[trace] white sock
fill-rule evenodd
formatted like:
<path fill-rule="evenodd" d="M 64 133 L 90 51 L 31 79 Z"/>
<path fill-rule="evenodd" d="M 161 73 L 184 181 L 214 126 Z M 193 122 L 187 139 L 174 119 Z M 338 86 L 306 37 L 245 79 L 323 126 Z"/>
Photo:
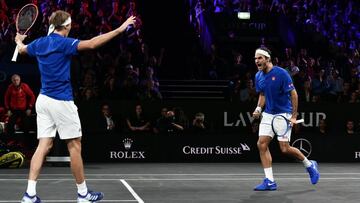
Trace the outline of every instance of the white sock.
<path fill-rule="evenodd" d="M 305 167 L 306 168 L 310 167 L 312 164 L 305 156 L 305 159 L 302 161 Z"/>
<path fill-rule="evenodd" d="M 274 180 L 273 174 L 272 167 L 268 168 L 264 168 L 265 176 L 267 178 L 271 181 L 275 181 Z"/>
<path fill-rule="evenodd" d="M 28 184 L 27 189 L 26 191 L 29 196 L 33 196 L 36 195 L 36 187 L 37 181 L 32 180 L 28 180 Z"/>
<path fill-rule="evenodd" d="M 80 184 L 75 184 L 77 185 L 78 193 L 79 194 L 83 196 L 85 196 L 87 193 L 88 191 L 85 180 L 84 182 Z"/>

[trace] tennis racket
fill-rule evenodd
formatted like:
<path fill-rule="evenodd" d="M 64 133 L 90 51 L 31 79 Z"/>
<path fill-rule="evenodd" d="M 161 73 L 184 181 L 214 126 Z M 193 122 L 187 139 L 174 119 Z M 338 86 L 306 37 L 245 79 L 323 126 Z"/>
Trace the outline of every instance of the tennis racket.
<path fill-rule="evenodd" d="M 34 24 L 37 18 L 38 14 L 38 9 L 36 5 L 34 4 L 28 4 L 21 8 L 21 9 L 17 15 L 16 22 L 16 26 L 17 32 L 23 35 L 25 35 Z M 18 52 L 18 47 L 17 45 L 13 55 L 12 60 L 13 61 L 15 62 L 17 60 Z"/>
<path fill-rule="evenodd" d="M 273 118 L 271 123 L 272 129 L 275 135 L 282 137 L 282 136 L 286 135 L 287 132 L 292 128 L 291 123 L 291 121 L 284 116 L 282 115 L 275 115 Z M 304 122 L 304 119 L 300 119 L 296 121 L 296 124 Z"/>

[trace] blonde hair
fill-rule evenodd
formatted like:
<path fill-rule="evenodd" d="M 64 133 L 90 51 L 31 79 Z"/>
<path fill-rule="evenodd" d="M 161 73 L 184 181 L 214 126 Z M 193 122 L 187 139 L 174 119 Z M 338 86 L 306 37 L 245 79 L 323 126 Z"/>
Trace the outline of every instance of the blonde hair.
<path fill-rule="evenodd" d="M 64 26 L 62 25 L 71 15 L 67 12 L 60 10 L 53 12 L 49 18 L 49 25 L 53 24 L 56 30 L 60 30 L 64 28 Z"/>

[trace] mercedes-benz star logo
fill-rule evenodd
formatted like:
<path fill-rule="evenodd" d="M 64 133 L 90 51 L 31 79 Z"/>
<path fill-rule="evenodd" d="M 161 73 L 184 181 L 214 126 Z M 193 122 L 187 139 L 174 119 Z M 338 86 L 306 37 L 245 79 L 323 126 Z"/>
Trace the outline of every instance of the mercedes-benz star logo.
<path fill-rule="evenodd" d="M 303 156 L 309 157 L 312 151 L 312 147 L 311 143 L 307 140 L 303 138 L 302 138 L 295 140 L 292 144 L 292 146 L 297 148 L 305 155 Z"/>

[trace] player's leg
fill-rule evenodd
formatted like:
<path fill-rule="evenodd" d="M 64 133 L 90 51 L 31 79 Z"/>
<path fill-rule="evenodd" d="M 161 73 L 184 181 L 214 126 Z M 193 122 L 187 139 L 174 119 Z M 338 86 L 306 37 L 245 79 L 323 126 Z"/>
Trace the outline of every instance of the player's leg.
<path fill-rule="evenodd" d="M 261 184 L 258 185 L 253 189 L 258 191 L 271 190 L 276 190 L 277 186 L 274 180 L 272 168 L 272 157 L 269 149 L 269 145 L 272 140 L 274 135 L 272 131 L 271 126 L 270 124 L 272 119 L 272 115 L 265 113 L 263 113 L 261 122 L 259 128 L 259 138 L 257 144 L 262 165 L 265 174 L 265 178 Z"/>
<path fill-rule="evenodd" d="M 81 140 L 82 134 L 81 125 L 76 105 L 71 101 L 55 101 L 58 103 L 57 108 L 56 116 L 57 120 L 56 119 L 59 135 L 61 139 L 66 140 L 71 162 L 71 169 L 75 179 L 78 191 L 78 202 L 94 202 L 98 201 L 102 199 L 104 195 L 100 192 L 95 192 L 88 190 L 85 179 L 83 164 L 81 153 L 82 146 L 81 145 Z"/>
<path fill-rule="evenodd" d="M 320 176 L 318 169 L 318 165 L 316 161 L 312 160 L 308 160 L 300 150 L 294 147 L 290 146 L 289 142 L 290 140 L 291 132 L 291 128 L 284 137 L 278 137 L 279 145 L 281 152 L 286 155 L 294 158 L 301 161 L 308 172 L 310 177 L 311 183 L 315 185 L 318 181 Z"/>
<path fill-rule="evenodd" d="M 78 190 L 78 197 L 77 201 L 80 202 L 93 202 L 98 201 L 102 199 L 104 195 L 100 192 L 97 192 L 89 191 L 86 184 L 85 179 L 83 164 L 83 162 L 81 154 L 81 137 L 67 140 L 67 145 L 70 157 L 71 165 L 71 169 L 75 179 Z"/>
<path fill-rule="evenodd" d="M 35 152 L 32 157 L 30 165 L 30 168 L 28 180 L 28 184 L 26 192 L 21 202 L 24 203 L 36 203 L 41 202 L 40 198 L 36 195 L 36 186 L 37 180 L 41 170 L 45 157 L 49 152 L 52 147 L 53 142 L 53 138 L 41 138 L 40 140 L 39 138 L 39 143 Z"/>
<path fill-rule="evenodd" d="M 49 105 L 45 96 L 39 95 L 36 102 L 37 122 L 37 137 L 39 140 L 37 148 L 31 160 L 29 176 L 27 189 L 21 202 L 41 202 L 39 197 L 36 194 L 36 189 L 37 179 L 40 173 L 45 157 L 49 152 L 52 147 L 53 143 L 53 139 L 56 134 L 56 127 L 51 115 L 49 113 L 48 107 L 52 106 Z"/>
<path fill-rule="evenodd" d="M 261 161 L 261 163 L 264 169 L 267 168 L 271 168 L 272 166 L 272 157 L 270 152 L 269 147 L 268 147 L 272 139 L 272 137 L 268 136 L 259 136 L 258 143 L 257 141 L 257 146 L 258 148 Z"/>
<path fill-rule="evenodd" d="M 78 184 L 83 183 L 85 179 L 84 175 L 83 162 L 81 154 L 81 138 L 75 138 L 66 141 L 67 143 L 67 147 L 69 152 L 70 158 L 71 163 L 70 164 L 72 172 L 75 178 L 76 183 Z"/>

